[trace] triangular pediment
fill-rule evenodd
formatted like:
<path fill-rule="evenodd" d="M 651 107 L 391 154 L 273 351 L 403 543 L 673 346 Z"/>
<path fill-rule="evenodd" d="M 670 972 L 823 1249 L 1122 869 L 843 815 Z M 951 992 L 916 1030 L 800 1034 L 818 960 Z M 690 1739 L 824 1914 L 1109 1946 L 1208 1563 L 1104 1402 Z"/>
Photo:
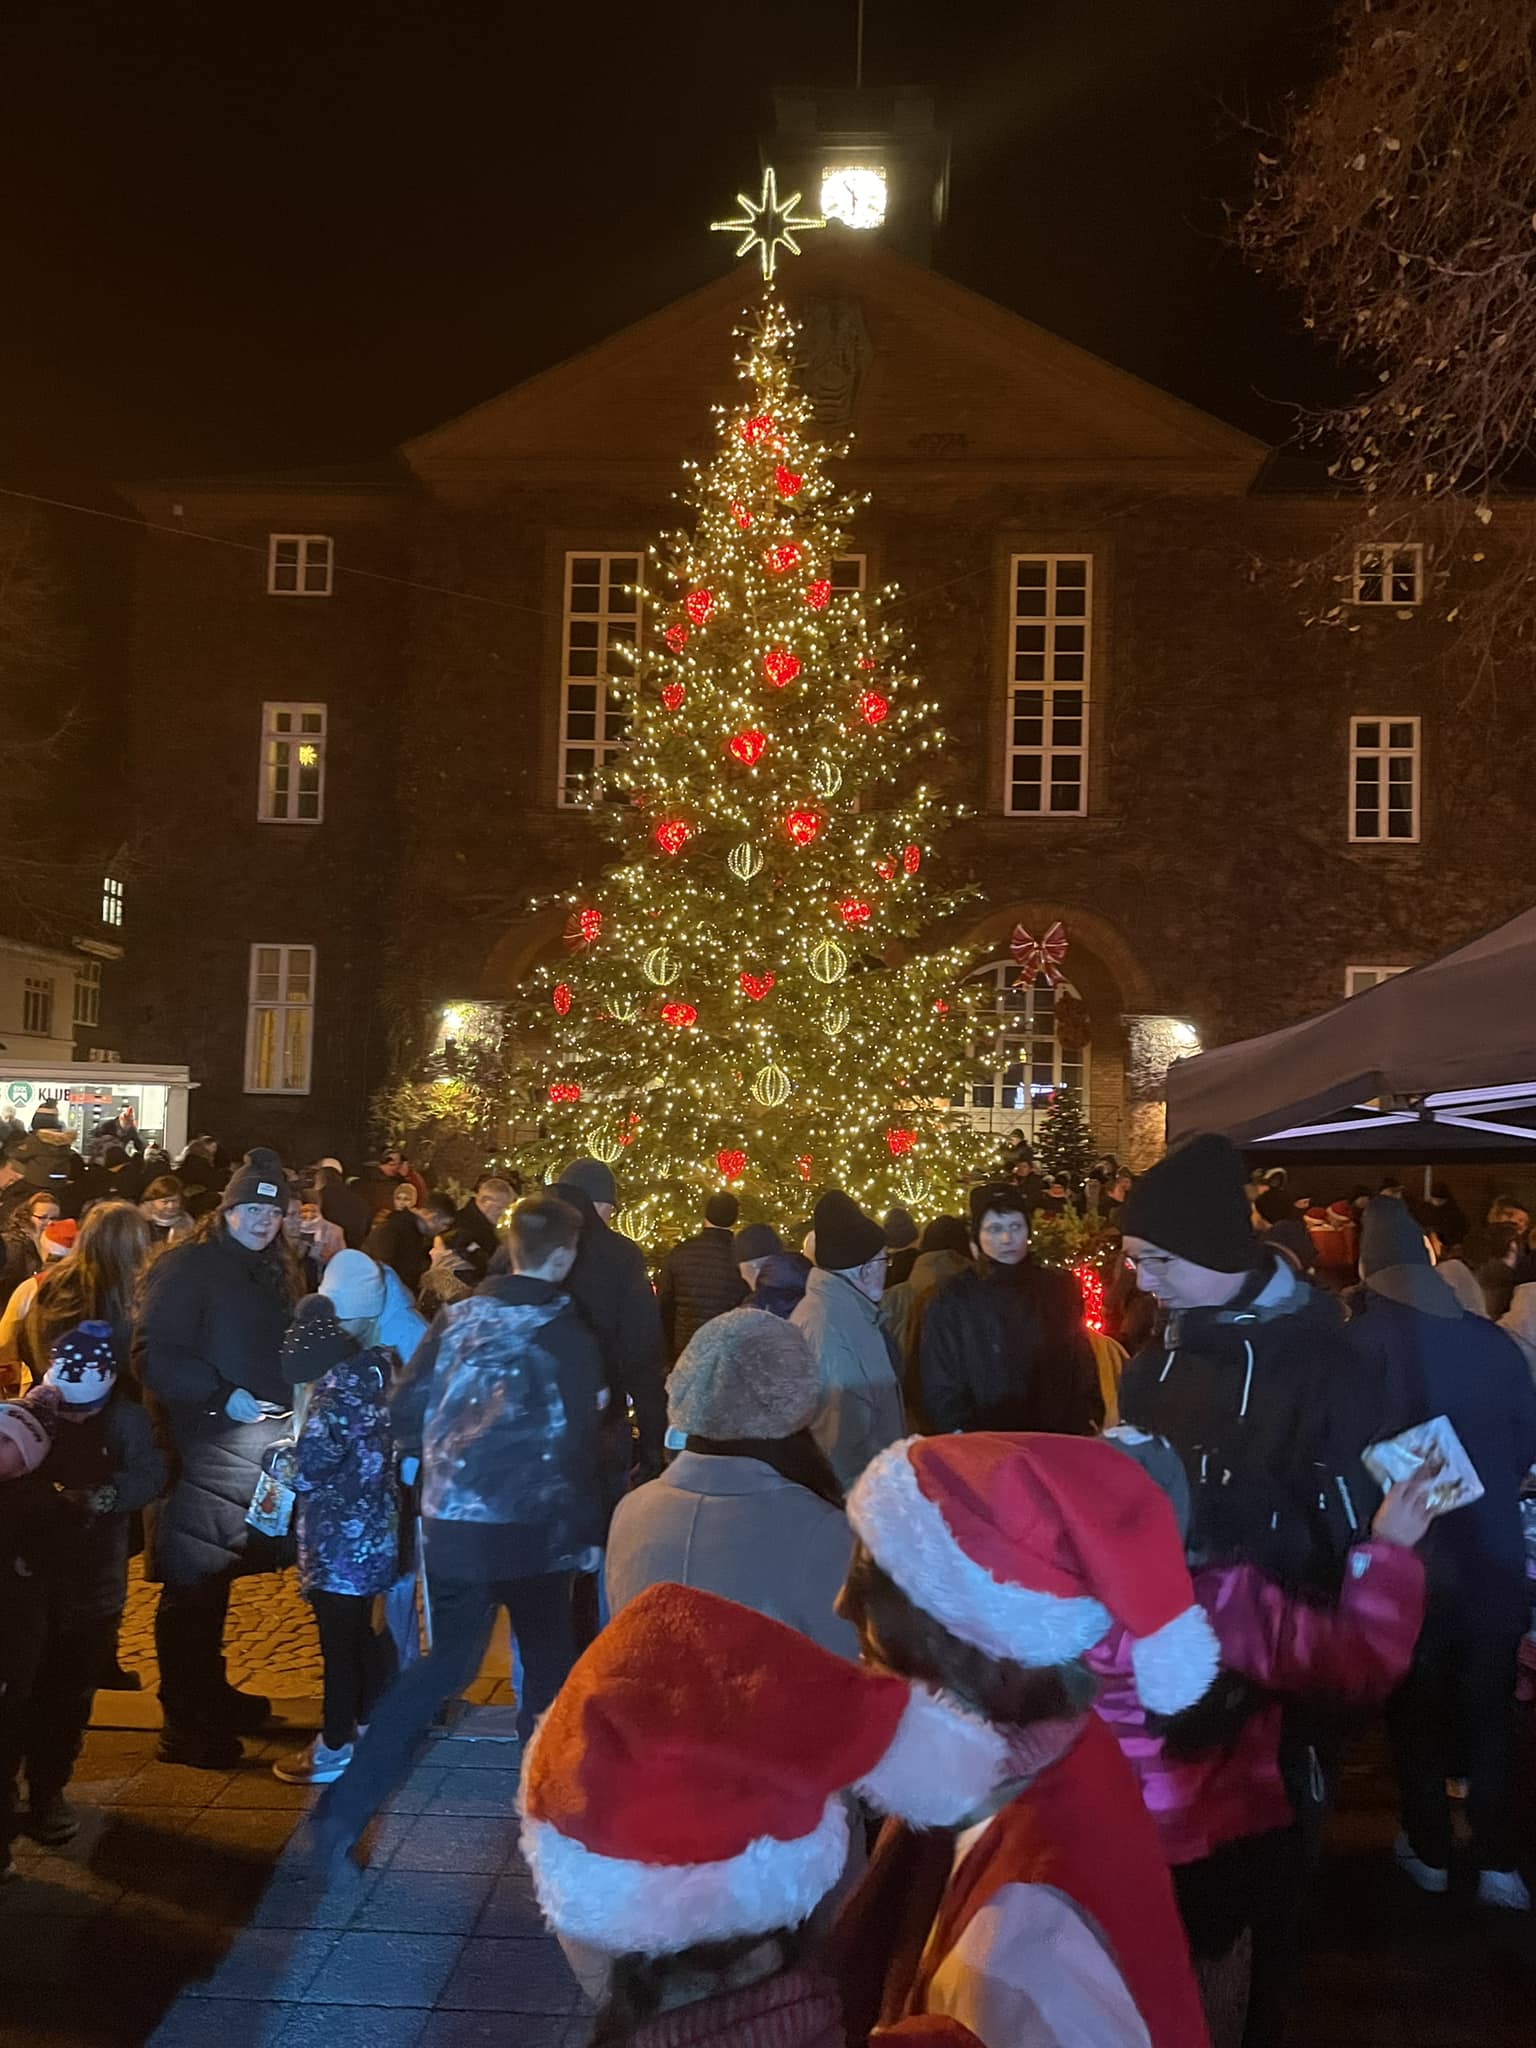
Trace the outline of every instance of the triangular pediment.
<path fill-rule="evenodd" d="M 996 472 L 1023 482 L 1126 481 L 1241 492 L 1248 487 L 1269 451 L 1248 436 L 881 245 L 838 229 L 781 265 L 780 288 L 804 331 L 804 378 L 828 432 L 853 431 L 858 470 L 925 467 Z M 701 450 L 708 438 L 707 405 L 736 396 L 732 332 L 757 295 L 756 273 L 745 263 L 726 276 L 403 446 L 402 455 L 429 486 L 452 495 L 482 491 L 524 475 L 632 473 L 649 468 L 672 477 L 682 454 Z"/>

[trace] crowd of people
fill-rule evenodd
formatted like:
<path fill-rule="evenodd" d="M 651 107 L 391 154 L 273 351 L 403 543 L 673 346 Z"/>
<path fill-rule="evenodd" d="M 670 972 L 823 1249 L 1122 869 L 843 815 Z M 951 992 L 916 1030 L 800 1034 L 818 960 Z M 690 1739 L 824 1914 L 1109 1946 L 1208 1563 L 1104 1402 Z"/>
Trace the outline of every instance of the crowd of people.
<path fill-rule="evenodd" d="M 270 1703 L 227 1682 L 222 1639 L 234 1579 L 295 1564 L 325 1665 L 321 1728 L 277 1774 L 325 1789 L 311 1819 L 313 1857 L 336 1882 L 436 1716 L 473 1678 L 503 1608 L 517 1649 L 524 1847 L 545 1913 L 599 2004 L 597 2040 L 825 2048 L 872 2039 L 1003 2048 L 1183 2048 L 1279 2040 L 1303 1937 L 1302 1906 L 1352 1714 L 1385 1706 L 1400 1788 L 1402 1879 L 1433 1895 L 1452 1886 L 1452 1781 L 1460 1780 L 1479 1902 L 1528 1910 L 1514 1830 L 1517 1658 L 1531 1618 L 1520 1494 L 1536 1458 L 1536 1388 L 1522 1324 L 1536 1319 L 1528 1220 L 1511 1198 L 1474 1233 L 1445 1190 L 1420 1207 L 1391 1185 L 1314 1229 L 1310 1203 L 1212 1137 L 1193 1140 L 1135 1179 L 1107 1158 L 1076 1188 L 1039 1171 L 1020 1142 L 956 1215 L 872 1217 L 835 1187 L 783 1232 L 714 1192 L 694 1233 L 655 1259 L 612 1225 L 621 1195 L 610 1167 L 587 1157 L 525 1193 L 511 1169 L 489 1170 L 460 1200 L 429 1190 L 398 1151 L 350 1178 L 333 1158 L 296 1173 L 261 1147 L 233 1166 L 205 1139 L 172 1164 L 139 1156 L 120 1123 L 96 1163 L 81 1159 L 46 1119 L 6 1153 L 0 1419 L 0 1838 L 70 1839 L 69 1777 L 98 1684 L 122 1682 L 116 1639 L 135 1542 L 159 1591 L 155 1636 L 166 1761 L 229 1769 Z M 1089 1329 L 1077 1278 L 1032 1256 L 1034 1227 L 1072 1203 L 1105 1232 L 1105 1330 Z"/>

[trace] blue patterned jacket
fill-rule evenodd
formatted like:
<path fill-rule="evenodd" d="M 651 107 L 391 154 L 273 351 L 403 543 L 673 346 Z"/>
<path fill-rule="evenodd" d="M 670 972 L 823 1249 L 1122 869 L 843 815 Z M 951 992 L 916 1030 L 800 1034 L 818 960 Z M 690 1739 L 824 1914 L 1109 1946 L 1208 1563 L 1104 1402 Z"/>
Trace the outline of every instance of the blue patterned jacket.
<path fill-rule="evenodd" d="M 393 1352 L 380 1348 L 357 1353 L 326 1371 L 314 1385 L 296 1448 L 296 1515 L 299 1576 L 302 1590 L 369 1596 L 386 1590 L 399 1573 L 399 1493 L 388 1401 Z"/>

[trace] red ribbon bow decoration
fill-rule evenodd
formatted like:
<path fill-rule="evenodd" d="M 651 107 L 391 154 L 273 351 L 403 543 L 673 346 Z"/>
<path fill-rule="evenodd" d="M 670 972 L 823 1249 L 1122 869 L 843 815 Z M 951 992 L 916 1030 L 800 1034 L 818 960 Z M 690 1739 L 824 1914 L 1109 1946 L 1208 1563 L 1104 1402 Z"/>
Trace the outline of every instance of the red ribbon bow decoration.
<path fill-rule="evenodd" d="M 1059 966 L 1067 954 L 1068 940 L 1064 925 L 1058 919 L 1038 941 L 1030 935 L 1021 923 L 1016 925 L 1011 936 L 1010 949 L 1012 956 L 1022 970 L 1020 985 L 1030 985 L 1042 974 L 1052 988 L 1061 987 L 1066 979 Z"/>

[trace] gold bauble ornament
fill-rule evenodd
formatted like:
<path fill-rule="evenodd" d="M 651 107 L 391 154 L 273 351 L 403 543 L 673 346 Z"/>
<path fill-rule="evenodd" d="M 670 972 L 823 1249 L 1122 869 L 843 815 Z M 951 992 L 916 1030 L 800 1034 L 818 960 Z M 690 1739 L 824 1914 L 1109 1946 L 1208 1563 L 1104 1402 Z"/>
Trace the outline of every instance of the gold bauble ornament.
<path fill-rule="evenodd" d="M 810 785 L 815 794 L 824 799 L 829 799 L 836 795 L 843 781 L 843 771 L 839 765 L 829 760 L 817 760 L 810 773 Z"/>
<path fill-rule="evenodd" d="M 648 952 L 643 962 L 643 970 L 648 980 L 659 986 L 666 986 L 676 979 L 680 969 L 678 962 L 665 945 L 658 945 Z"/>
<path fill-rule="evenodd" d="M 622 1149 L 615 1138 L 609 1137 L 602 1137 L 591 1141 L 590 1154 L 602 1163 L 611 1167 L 618 1161 Z"/>
<path fill-rule="evenodd" d="M 850 1011 L 844 1007 L 838 1007 L 828 1010 L 824 1015 L 821 1026 L 823 1033 L 830 1039 L 837 1039 L 847 1028 L 850 1021 Z"/>
<path fill-rule="evenodd" d="M 845 951 L 835 940 L 821 940 L 810 952 L 810 968 L 816 979 L 826 984 L 831 984 L 841 979 L 847 971 L 848 957 Z"/>
<path fill-rule="evenodd" d="M 791 1083 L 788 1074 L 776 1065 L 770 1064 L 763 1067 L 756 1076 L 752 1085 L 752 1092 L 755 1099 L 766 1106 L 777 1107 L 787 1101 L 791 1092 Z"/>
<path fill-rule="evenodd" d="M 608 1013 L 611 1019 L 622 1025 L 632 1024 L 638 1015 L 638 1006 L 627 997 L 611 1001 L 608 1005 Z"/>
<path fill-rule="evenodd" d="M 751 842 L 742 842 L 731 850 L 727 858 L 727 865 L 733 875 L 743 883 L 748 883 L 761 871 L 765 858 Z"/>
<path fill-rule="evenodd" d="M 927 1204 L 932 1186 L 931 1177 L 910 1171 L 903 1171 L 893 1182 L 894 1191 L 903 1205 L 915 1212 L 921 1211 Z"/>

